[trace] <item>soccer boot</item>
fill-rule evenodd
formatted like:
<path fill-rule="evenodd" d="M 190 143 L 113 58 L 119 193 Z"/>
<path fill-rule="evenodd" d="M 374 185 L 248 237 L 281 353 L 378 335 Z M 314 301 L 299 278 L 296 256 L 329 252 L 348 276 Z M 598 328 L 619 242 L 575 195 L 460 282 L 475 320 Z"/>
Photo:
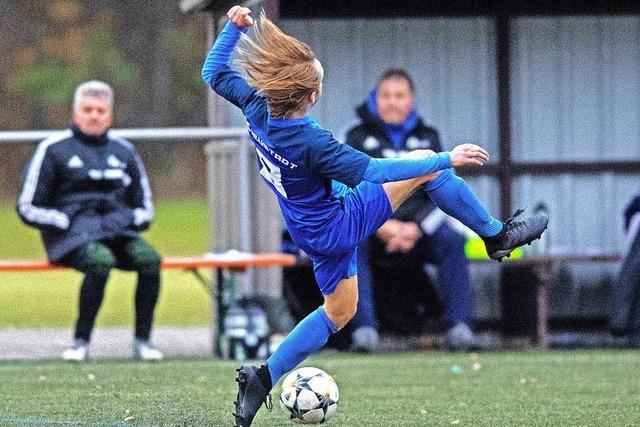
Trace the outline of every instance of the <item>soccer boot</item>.
<path fill-rule="evenodd" d="M 252 423 L 253 419 L 263 403 L 270 411 L 272 408 L 272 404 L 270 392 L 270 384 L 265 384 L 265 382 L 258 373 L 259 369 L 255 366 L 248 364 L 243 364 L 241 368 L 237 369 L 238 375 L 236 379 L 238 383 L 238 391 L 235 403 L 235 410 L 234 414 L 236 427 L 249 427 Z"/>
<path fill-rule="evenodd" d="M 500 261 L 505 257 L 509 257 L 511 252 L 515 249 L 525 244 L 529 244 L 534 240 L 538 239 L 547 227 L 549 218 L 545 213 L 538 213 L 528 218 L 518 221 L 515 219 L 525 211 L 519 208 L 514 214 L 504 222 L 503 228 L 498 235 L 490 237 L 483 237 L 488 256 L 492 259 Z"/>

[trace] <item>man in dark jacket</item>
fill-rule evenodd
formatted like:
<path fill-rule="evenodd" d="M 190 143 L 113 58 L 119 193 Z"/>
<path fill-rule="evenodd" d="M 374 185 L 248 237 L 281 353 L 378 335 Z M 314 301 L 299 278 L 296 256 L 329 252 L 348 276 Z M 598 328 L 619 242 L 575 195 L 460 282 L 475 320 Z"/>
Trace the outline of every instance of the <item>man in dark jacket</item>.
<path fill-rule="evenodd" d="M 475 345 L 476 339 L 471 329 L 474 307 L 469 281 L 468 263 L 464 251 L 465 238 L 450 226 L 448 217 L 434 206 L 425 191 L 418 190 L 397 210 L 392 219 L 386 222 L 369 241 L 365 241 L 358 249 L 359 297 L 357 312 L 354 321 L 353 339 L 355 347 L 361 350 L 373 350 L 377 346 L 378 336 L 372 286 L 371 261 L 371 244 L 383 244 L 391 257 L 395 254 L 404 254 L 419 265 L 431 263 L 437 266 L 440 280 L 439 294 L 444 308 L 444 322 L 448 346 L 453 349 L 465 349 Z M 346 143 L 376 158 L 398 157 L 415 149 L 428 149 L 438 152 L 442 151 L 437 131 L 425 125 L 414 109 L 414 88 L 413 81 L 404 69 L 389 69 L 382 74 L 375 90 L 371 92 L 367 100 L 355 110 L 361 122 L 346 133 Z"/>
<path fill-rule="evenodd" d="M 73 361 L 84 361 L 88 358 L 89 342 L 95 319 L 103 299 L 105 286 L 111 269 L 115 267 L 139 273 L 135 298 L 136 316 L 133 356 L 146 360 L 162 360 L 163 354 L 151 345 L 149 340 L 155 306 L 159 295 L 161 258 L 157 251 L 139 236 L 139 232 L 147 229 L 153 218 L 152 196 L 144 167 L 132 144 L 125 139 L 108 136 L 113 116 L 113 91 L 109 85 L 96 80 L 80 84 L 74 95 L 72 124 L 69 130 L 60 135 L 45 139 L 37 147 L 23 177 L 17 207 L 21 219 L 27 224 L 39 229 L 50 262 L 71 267 L 85 273 L 79 296 L 79 313 L 76 325 L 74 345 L 63 353 L 63 359 Z"/>

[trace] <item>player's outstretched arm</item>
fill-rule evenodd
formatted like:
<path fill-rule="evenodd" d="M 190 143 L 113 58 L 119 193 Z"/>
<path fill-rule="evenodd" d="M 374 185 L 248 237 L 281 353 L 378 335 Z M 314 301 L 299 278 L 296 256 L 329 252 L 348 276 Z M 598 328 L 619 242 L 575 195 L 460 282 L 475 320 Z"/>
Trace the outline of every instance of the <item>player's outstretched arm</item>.
<path fill-rule="evenodd" d="M 218 36 L 214 45 L 205 60 L 201 73 L 202 80 L 217 93 L 240 108 L 244 107 L 251 99 L 255 92 L 239 74 L 231 68 L 230 64 L 233 52 L 241 36 L 253 23 L 253 19 L 249 16 L 250 10 L 244 7 L 234 6 L 228 12 L 229 21 Z"/>
<path fill-rule="evenodd" d="M 483 165 L 489 158 L 488 152 L 479 146 L 472 144 L 461 144 L 449 152 L 442 152 L 422 157 L 416 157 L 421 154 L 414 151 L 414 155 L 396 159 L 390 158 L 381 159 L 373 158 L 362 152 L 348 145 L 339 143 L 328 130 L 316 129 L 312 139 L 314 142 L 308 146 L 311 171 L 353 187 L 363 180 L 375 183 L 381 183 L 405 180 L 418 177 L 453 167 L 458 167 L 468 165 Z"/>
<path fill-rule="evenodd" d="M 469 165 L 483 165 L 488 160 L 489 156 L 488 152 L 482 148 L 474 144 L 463 144 L 456 147 L 449 152 L 442 152 L 431 156 L 420 158 L 380 159 L 372 158 L 369 163 L 363 176 L 364 179 L 371 182 L 380 183 L 396 181 L 414 178 L 453 167 L 459 167 Z"/>

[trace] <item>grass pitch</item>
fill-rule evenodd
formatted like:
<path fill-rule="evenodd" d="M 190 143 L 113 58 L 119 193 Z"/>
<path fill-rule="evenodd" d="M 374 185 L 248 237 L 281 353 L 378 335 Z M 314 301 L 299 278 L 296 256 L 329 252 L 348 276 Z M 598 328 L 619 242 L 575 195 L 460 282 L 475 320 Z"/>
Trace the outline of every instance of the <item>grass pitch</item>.
<path fill-rule="evenodd" d="M 317 366 L 329 372 L 337 381 L 341 395 L 337 415 L 327 424 L 335 426 L 590 426 L 640 425 L 640 354 L 628 351 L 580 351 L 574 352 L 465 354 L 413 353 L 364 356 L 360 355 L 324 353 L 305 362 L 306 366 Z M 132 361 L 99 360 L 81 365 L 66 364 L 58 361 L 23 362 L 0 362 L 1 393 L 0 406 L 0 426 L 76 425 L 89 426 L 231 426 L 232 400 L 235 396 L 234 362 L 213 360 L 183 360 L 175 359 L 156 364 L 138 363 Z M 254 423 L 255 427 L 292 425 L 277 406 L 272 412 L 261 409 Z"/>

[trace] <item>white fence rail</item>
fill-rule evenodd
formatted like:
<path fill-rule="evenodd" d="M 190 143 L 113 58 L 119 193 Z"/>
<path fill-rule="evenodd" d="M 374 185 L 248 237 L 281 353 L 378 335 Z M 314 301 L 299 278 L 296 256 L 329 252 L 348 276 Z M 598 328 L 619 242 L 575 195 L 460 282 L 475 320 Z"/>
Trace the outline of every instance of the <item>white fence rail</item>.
<path fill-rule="evenodd" d="M 201 140 L 231 138 L 243 138 L 246 134 L 246 130 L 242 128 L 219 128 L 197 127 L 191 127 L 189 128 L 145 128 L 113 129 L 109 130 L 111 135 L 139 141 L 158 140 Z M 0 144 L 11 143 L 17 143 L 36 142 L 63 132 L 66 130 L 38 130 L 36 131 L 0 131 Z"/>

